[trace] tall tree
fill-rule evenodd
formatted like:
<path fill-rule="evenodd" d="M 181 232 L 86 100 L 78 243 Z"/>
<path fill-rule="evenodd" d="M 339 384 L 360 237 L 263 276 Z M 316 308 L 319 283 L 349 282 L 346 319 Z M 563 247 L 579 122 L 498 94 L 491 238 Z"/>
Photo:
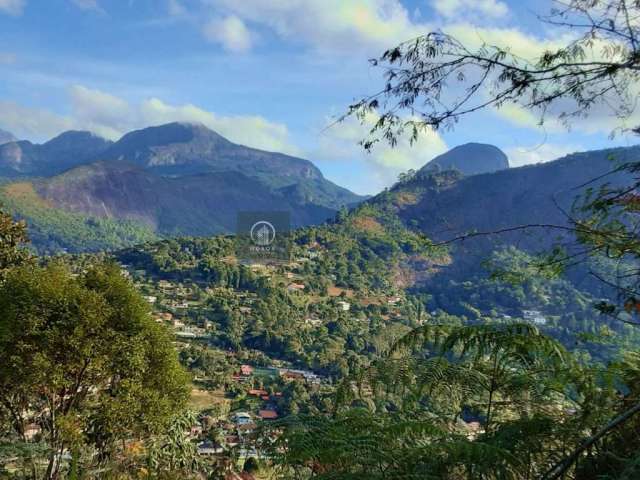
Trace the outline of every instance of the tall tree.
<path fill-rule="evenodd" d="M 48 464 L 43 478 L 53 479 L 61 476 L 63 455 L 87 444 L 97 453 L 91 460 L 104 461 L 123 453 L 122 448 L 128 440 L 147 437 L 162 430 L 177 411 L 184 406 L 187 396 L 187 378 L 179 363 L 168 332 L 151 319 L 144 301 L 115 265 L 99 265 L 76 277 L 64 266 L 53 263 L 45 268 L 31 265 L 10 269 L 0 289 L 0 372 L 0 403 L 2 410 L 10 416 L 14 434 L 26 441 L 25 425 L 34 422 L 41 426 L 44 440 L 49 447 Z"/>

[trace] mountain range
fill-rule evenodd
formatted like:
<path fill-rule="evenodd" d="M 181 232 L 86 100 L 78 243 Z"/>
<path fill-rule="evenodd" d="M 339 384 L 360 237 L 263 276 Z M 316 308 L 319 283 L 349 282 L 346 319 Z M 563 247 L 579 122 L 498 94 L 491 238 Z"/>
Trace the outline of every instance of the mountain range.
<path fill-rule="evenodd" d="M 570 231 L 563 228 L 571 225 L 571 217 L 581 216 L 580 207 L 591 191 L 596 191 L 605 184 L 613 187 L 628 186 L 629 173 L 613 171 L 617 165 L 640 160 L 640 146 L 574 153 L 550 162 L 474 175 L 463 175 L 458 167 L 454 170 L 418 172 L 415 176 L 368 200 L 401 221 L 407 228 L 420 231 L 433 241 L 448 246 L 449 260 L 427 272 L 413 272 L 420 278 L 421 288 L 440 299 L 437 303 L 452 308 L 447 302 L 449 297 L 464 298 L 465 290 L 469 296 L 474 285 L 485 284 L 491 273 L 491 259 L 503 258 L 502 252 L 509 252 L 508 257 L 532 255 L 549 254 L 555 246 L 562 246 L 568 254 L 576 254 L 583 249 Z M 606 298 L 612 295 L 610 289 L 590 275 L 590 265 L 585 263 L 566 271 L 567 278 L 575 288 L 588 291 L 597 298 Z M 520 303 L 525 304 L 528 293 L 524 292 Z M 458 290 L 455 296 L 452 292 L 454 284 Z M 605 268 L 603 263 L 596 268 Z"/>
<path fill-rule="evenodd" d="M 26 141 L 12 141 L 0 145 L 0 174 L 6 181 L 0 192 L 0 199 L 17 216 L 25 219 L 39 232 L 37 246 L 46 245 L 46 250 L 77 248 L 73 241 L 73 233 L 65 234 L 66 214 L 85 216 L 88 231 L 93 225 L 107 222 L 114 233 L 135 223 L 147 232 L 162 236 L 187 235 L 207 235 L 233 232 L 237 212 L 244 210 L 290 210 L 293 226 L 319 223 L 333 216 L 339 208 L 356 204 L 364 198 L 327 180 L 311 161 L 284 154 L 259 150 L 233 143 L 202 125 L 179 123 L 172 123 L 129 132 L 115 143 L 88 132 L 68 131 L 40 145 Z M 51 216 L 60 219 L 53 229 L 42 225 L 51 224 Z M 105 247 L 90 242 L 86 250 Z"/>
<path fill-rule="evenodd" d="M 423 171 L 409 182 L 396 184 L 390 191 L 394 208 L 402 219 L 418 228 L 435 241 L 448 240 L 469 232 L 491 232 L 516 226 L 542 224 L 567 225 L 574 202 L 590 188 L 595 189 L 606 183 L 621 184 L 626 178 L 625 173 L 611 173 L 616 164 L 640 160 L 640 146 L 575 153 L 550 162 L 473 175 L 464 175 L 459 169 L 437 172 Z M 520 232 L 501 234 L 490 240 L 486 235 L 470 241 L 487 241 L 494 242 L 496 237 L 501 238 L 510 243 L 517 241 L 526 248 L 548 244 L 550 234 L 543 232 L 536 233 L 531 231 L 524 235 Z M 387 197 L 381 195 L 375 202 Z"/>
<path fill-rule="evenodd" d="M 89 132 L 68 131 L 42 144 L 19 141 L 5 131 L 5 137 L 14 139 L 0 145 L 0 176 L 5 178 L 0 190 L 0 201 L 17 216 L 28 220 L 36 246 L 47 251 L 116 248 L 159 236 L 204 235 L 233 232 L 238 210 L 283 210 L 291 212 L 293 226 L 316 224 L 333 217 L 337 210 L 364 201 L 388 206 L 409 228 L 418 229 L 437 242 L 472 232 L 488 232 L 526 224 L 567 224 L 567 216 L 577 195 L 604 182 L 623 180 L 620 176 L 604 176 L 612 167 L 612 158 L 621 162 L 640 159 L 640 146 L 578 153 L 547 163 L 509 169 L 508 157 L 496 146 L 479 143 L 462 144 L 431 160 L 411 178 L 368 200 L 328 181 L 311 161 L 279 153 L 269 152 L 235 144 L 202 125 L 172 123 L 133 131 L 114 143 Z M 453 248 L 460 260 L 449 268 L 461 268 L 500 245 L 517 245 L 525 250 L 546 248 L 557 233 L 535 228 L 524 231 L 471 238 Z"/>

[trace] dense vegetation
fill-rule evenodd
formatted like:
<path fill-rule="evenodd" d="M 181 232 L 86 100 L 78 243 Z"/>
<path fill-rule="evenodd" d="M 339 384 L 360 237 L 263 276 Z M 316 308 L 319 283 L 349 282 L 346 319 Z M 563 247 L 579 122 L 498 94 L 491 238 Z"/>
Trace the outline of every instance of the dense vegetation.
<path fill-rule="evenodd" d="M 483 243 L 484 259 L 457 263 L 465 249 L 446 250 L 423 235 L 429 205 L 421 200 L 428 191 L 459 195 L 459 172 L 409 172 L 396 187 L 351 211 L 341 210 L 333 223 L 294 231 L 290 261 L 255 264 L 238 256 L 234 238 L 179 239 L 148 243 L 116 253 L 120 265 L 104 261 L 105 254 L 48 260 L 31 257 L 21 246 L 26 240 L 25 226 L 0 213 L 0 355 L 0 432 L 3 478 L 218 478 L 241 467 L 247 476 L 306 479 L 597 480 L 640 478 L 640 360 L 637 330 L 640 326 L 639 160 L 632 158 L 611 172 L 624 184 L 601 185 L 579 198 L 577 212 L 562 225 L 544 225 L 562 231 L 562 237 L 540 243 L 547 253 L 491 241 Z M 571 0 L 551 23 L 587 31 L 565 48 L 543 54 L 534 66 L 497 47 L 485 47 L 474 53 L 440 31 L 387 51 L 380 60 L 388 65 L 386 89 L 352 108 L 362 114 L 383 110 L 373 129 L 394 145 L 401 130 L 449 126 L 466 113 L 510 100 L 530 108 L 548 106 L 558 100 L 571 100 L 584 111 L 605 97 L 602 84 L 624 90 L 637 84 L 640 5 L 622 0 Z M 450 78 L 468 81 L 459 69 L 470 64 L 487 74 L 470 78 L 471 86 L 461 103 L 448 108 L 441 95 Z M 193 373 L 193 392 L 208 399 L 197 420 L 184 409 L 188 380 L 177 359 Z M 464 106 L 487 81 L 494 81 L 493 97 L 476 107 Z M 616 46 L 599 53 L 600 62 L 585 62 L 585 52 L 603 40 Z M 196 451 L 211 458 L 201 463 L 189 435 L 195 426 L 207 438 Z M 421 105 L 421 117 L 402 125 L 398 110 Z M 27 433 L 27 421 L 40 428 L 35 436 Z M 246 411 L 259 409 L 260 425 Z M 488 204 L 465 201 L 482 211 Z M 175 340 L 162 324 L 172 324 Z M 210 401 L 216 391 L 224 401 Z"/>
<path fill-rule="evenodd" d="M 14 222 L 2 212 L 0 227 L 2 275 L 0 286 L 0 412 L 0 475 L 12 478 L 76 478 L 80 475 L 117 476 L 117 471 L 146 464 L 145 458 L 130 453 L 131 442 L 159 434 L 182 412 L 186 401 L 187 376 L 178 362 L 168 331 L 151 320 L 146 303 L 114 264 L 97 264 L 80 274 L 73 274 L 66 265 L 54 262 L 40 266 L 37 258 L 31 257 L 22 245 L 26 239 L 24 224 Z M 29 425 L 37 425 L 39 434 L 33 438 Z M 12 464 L 13 475 L 3 467 Z"/>
<path fill-rule="evenodd" d="M 1 187 L 0 202 L 10 212 L 27 221 L 30 225 L 29 236 L 39 252 L 53 254 L 62 251 L 99 251 L 116 249 L 158 238 L 151 229 L 143 224 L 133 221 L 96 217 L 68 211 L 51 206 L 42 201 L 33 190 L 30 184 L 25 182 Z"/>

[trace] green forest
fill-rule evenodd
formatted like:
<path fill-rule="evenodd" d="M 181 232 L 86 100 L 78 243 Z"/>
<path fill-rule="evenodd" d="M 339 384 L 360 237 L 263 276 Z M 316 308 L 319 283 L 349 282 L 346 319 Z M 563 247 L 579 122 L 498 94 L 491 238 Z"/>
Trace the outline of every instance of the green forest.
<path fill-rule="evenodd" d="M 29 181 L 2 185 L 0 215 L 0 480 L 317 480 L 637 480 L 640 471 L 640 149 L 630 148 L 576 154 L 542 165 L 465 175 L 460 169 L 434 166 L 403 172 L 392 186 L 366 199 L 331 184 L 311 164 L 289 156 L 235 145 L 205 128 L 174 123 L 169 129 L 181 138 L 198 130 L 209 142 L 198 152 L 222 145 L 256 164 L 272 182 L 284 182 L 268 164 L 298 166 L 301 183 L 284 183 L 300 204 L 312 197 L 333 208 L 339 198 L 363 200 L 342 206 L 326 221 L 281 232 L 288 246 L 287 257 L 248 258 L 242 235 L 158 237 L 150 227 L 131 221 L 58 209 L 40 199 Z M 368 132 L 360 144 L 367 151 L 386 143 L 392 152 L 435 132 L 452 129 L 479 110 L 512 107 L 545 121 L 598 120 L 602 103 L 611 108 L 612 91 L 623 104 L 613 111 L 617 120 L 634 120 L 628 105 L 636 100 L 640 76 L 640 3 L 621 0 L 571 0 L 540 20 L 543 26 L 572 32 L 531 61 L 486 42 L 476 48 L 439 29 L 392 47 L 370 63 L 382 71 L 382 88 L 349 106 L 339 123 L 358 119 Z M 175 164 L 183 144 L 173 138 L 169 143 L 143 148 L 144 156 L 171 172 L 198 164 Z M 571 180 L 578 182 L 555 197 L 550 191 Z M 461 83 L 463 96 L 450 100 L 450 87 Z M 13 172 L 25 168 L 19 155 L 11 158 Z M 188 190 L 174 175 L 178 199 Z M 640 126 L 625 132 L 638 137 Z M 128 133 L 115 151 L 132 138 Z"/>

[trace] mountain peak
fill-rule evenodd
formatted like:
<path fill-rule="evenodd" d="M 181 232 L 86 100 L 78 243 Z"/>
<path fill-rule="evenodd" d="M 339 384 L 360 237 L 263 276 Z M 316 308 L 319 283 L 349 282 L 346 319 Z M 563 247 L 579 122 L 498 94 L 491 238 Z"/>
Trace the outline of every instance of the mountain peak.
<path fill-rule="evenodd" d="M 55 174 L 87 162 L 108 148 L 113 143 L 91 132 L 83 131 L 66 131 L 43 144 L 34 144 L 28 141 L 15 141 L 0 145 L 0 171 L 3 175 L 11 177 L 16 176 L 32 175 L 43 176 Z"/>
<path fill-rule="evenodd" d="M 436 157 L 424 166 L 420 171 L 443 170 L 458 169 L 466 176 L 492 172 L 509 168 L 508 158 L 504 152 L 494 145 L 472 142 L 457 146 L 445 153 Z"/>
<path fill-rule="evenodd" d="M 158 173 L 171 176 L 226 171 L 239 171 L 253 177 L 260 178 L 276 188 L 291 184 L 301 180 L 323 180 L 321 172 L 309 161 L 280 153 L 268 152 L 245 146 L 236 144 L 201 124 L 174 122 L 167 124 L 145 128 L 128 133 L 104 152 L 100 159 L 126 161 L 146 169 L 151 169 Z"/>
<path fill-rule="evenodd" d="M 173 144 L 182 144 L 196 141 L 219 144 L 222 143 L 228 143 L 230 142 L 217 133 L 200 123 L 174 122 L 170 123 L 148 127 L 132 131 L 124 135 L 117 143 L 126 149 L 165 146 Z"/>
<path fill-rule="evenodd" d="M 92 132 L 88 131 L 69 130 L 62 133 L 42 144 L 42 147 L 50 151 L 72 151 L 75 153 L 79 148 L 83 150 L 92 149 L 98 150 L 106 148 L 112 142 Z"/>

